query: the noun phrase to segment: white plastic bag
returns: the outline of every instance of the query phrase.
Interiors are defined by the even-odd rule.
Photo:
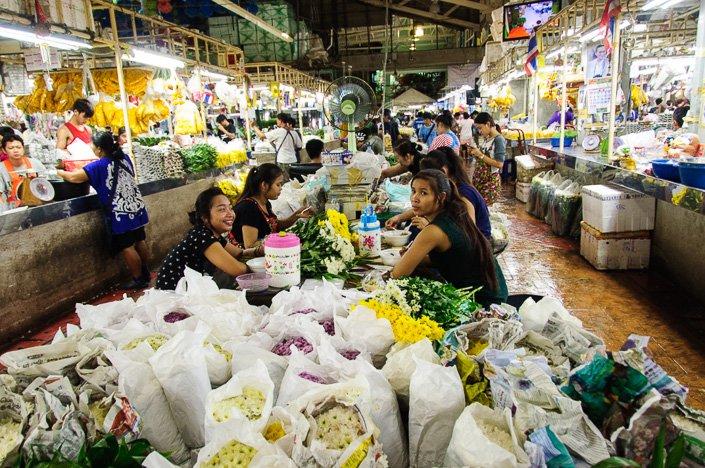
[[[462,412],[465,405],[464,391],[456,367],[445,367],[414,358],[416,367],[411,378],[409,389],[409,454],[410,466],[422,468],[436,466],[440,466],[443,461],[453,430],[454,425],[456,420]]]
[[[331,340],[324,340],[319,347],[319,362],[335,367],[342,380],[363,376],[367,381],[371,396],[368,411],[379,431],[379,439],[382,444],[390,467],[408,467],[407,439],[397,400],[396,394],[382,372],[374,367],[368,360],[358,358],[351,361],[343,357],[332,347]]]
[[[189,448],[203,447],[205,439],[204,432],[205,408],[205,401],[211,388],[202,344],[205,336],[185,331],[176,335],[158,350],[149,360],[155,375],[162,386],[178,428]]]
[[[302,458],[294,458],[295,463],[299,466],[311,466],[315,464],[326,467],[341,466],[381,467],[387,466],[385,457],[375,435],[379,432],[366,409],[369,408],[371,395],[368,383],[361,375],[351,380],[318,388],[308,392],[290,405],[293,410],[301,412],[307,417],[310,427],[305,445],[308,451],[301,451]],[[325,428],[319,428],[317,418],[322,413],[332,410],[336,406],[352,412],[361,430],[359,435],[342,447],[329,447],[324,440],[318,439],[318,434],[327,432]]]
[[[367,350],[372,355],[374,362],[384,362],[384,357],[388,352],[394,343],[394,335],[391,325],[387,319],[378,319],[375,312],[365,307],[357,307],[354,312],[350,313],[347,318],[339,317],[335,317],[335,326],[344,339],[354,345],[358,345]]]
[[[225,385],[209,392],[206,401],[205,427],[206,431],[206,440],[210,442],[214,433],[230,421],[237,422],[244,426],[250,426],[253,431],[259,432],[263,430],[267,422],[274,403],[274,386],[270,378],[266,366],[259,360],[253,367],[235,374]],[[215,415],[219,403],[230,398],[241,396],[245,390],[254,390],[261,393],[264,399],[259,416],[251,419],[240,409],[234,406],[230,408],[229,419],[219,422]]]
[[[572,315],[567,311],[559,300],[551,297],[544,297],[538,303],[529,297],[519,309],[519,314],[526,330],[531,330],[541,332],[547,323],[549,318],[555,311],[563,321],[567,321],[581,328],[583,323],[576,317]]]
[[[168,453],[172,460],[177,463],[181,463],[188,459],[189,455],[183,439],[178,429],[165,395],[160,384],[157,380],[151,367],[148,362],[150,354],[138,357],[137,353],[129,354],[119,351],[110,351],[105,353],[120,374],[118,381],[120,393],[125,395],[137,411],[142,420],[142,428],[141,437],[145,438],[160,452]]]
[[[134,300],[124,295],[122,300],[109,302],[100,305],[80,304],[76,304],[76,313],[80,320],[80,325],[82,329],[94,328],[100,330],[107,328],[121,328],[133,315],[137,306]]]
[[[405,401],[409,401],[409,389],[410,381],[419,361],[424,361],[436,364],[441,363],[438,355],[434,352],[430,340],[426,338],[410,345],[398,344],[394,346],[387,356],[387,362],[381,370],[398,396]]]
[[[272,410],[267,424],[262,432],[265,438],[271,443],[276,445],[290,458],[295,457],[300,459],[304,450],[303,443],[309,431],[309,424],[306,418],[299,412],[292,411],[289,407],[286,408],[275,406]]]
[[[195,467],[205,467],[210,460],[225,446],[234,441],[247,446],[255,450],[254,456],[249,463],[242,465],[251,468],[265,468],[278,467],[284,468],[295,467],[292,461],[275,445],[268,443],[260,433],[252,431],[251,427],[238,424],[236,422],[226,425],[222,430],[217,431],[210,442],[199,451],[197,461]],[[220,466],[231,466],[226,462],[222,462]]]
[[[285,357],[279,356],[268,350],[256,346],[249,342],[232,342],[225,345],[226,349],[232,352],[233,356],[232,363],[232,374],[234,375],[253,366],[259,359],[263,362],[267,368],[268,373],[274,385],[274,395],[276,401],[282,380],[289,363]]]
[[[336,369],[330,366],[317,364],[309,359],[300,352],[293,350],[289,363],[281,383],[277,400],[277,406],[284,406],[297,399],[311,390],[319,389],[326,386],[337,382],[337,376]]]
[[[521,447],[512,423],[511,412],[509,408],[494,410],[476,402],[464,409],[462,413],[455,423],[451,440],[449,444],[443,466],[450,467],[466,466],[470,467],[501,468],[528,467],[529,461],[528,456]],[[497,443],[500,438],[501,442]]]

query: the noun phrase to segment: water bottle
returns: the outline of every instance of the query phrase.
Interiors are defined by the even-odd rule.
[[[381,226],[372,205],[367,205],[363,211],[358,228],[360,248],[361,253],[365,252],[372,257],[378,257],[381,252]]]

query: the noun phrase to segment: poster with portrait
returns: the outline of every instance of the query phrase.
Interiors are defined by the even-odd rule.
[[[585,51],[586,57],[585,64],[586,81],[609,77],[611,74],[611,64],[610,55],[607,51],[602,41],[588,44]]]

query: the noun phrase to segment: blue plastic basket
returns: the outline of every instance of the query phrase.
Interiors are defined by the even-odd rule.
[[[677,182],[681,181],[678,164],[676,161],[665,159],[656,159],[652,161],[652,166],[653,172],[655,176],[667,180]]]
[[[563,141],[564,139],[564,147],[568,147],[572,146],[573,141],[575,137],[569,136],[564,136]],[[560,137],[553,137],[555,138],[551,138],[551,143],[552,147],[556,148],[560,147]]]
[[[681,162],[679,165],[679,171],[681,183],[688,186],[701,189],[705,189],[705,164]]]

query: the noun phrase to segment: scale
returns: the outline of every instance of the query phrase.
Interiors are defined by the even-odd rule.
[[[582,146],[586,151],[591,152],[597,151],[599,149],[601,142],[601,137],[597,134],[590,134],[585,136],[582,142]]]
[[[29,183],[29,190],[31,197],[27,200],[21,200],[27,205],[31,206],[40,204],[43,202],[48,202],[53,200],[55,196],[55,190],[47,178],[43,177],[28,178],[26,174],[36,174],[37,170],[27,169],[13,171],[16,173],[25,177],[25,178],[17,189],[18,194],[21,194],[23,190],[22,188],[25,183]]]

